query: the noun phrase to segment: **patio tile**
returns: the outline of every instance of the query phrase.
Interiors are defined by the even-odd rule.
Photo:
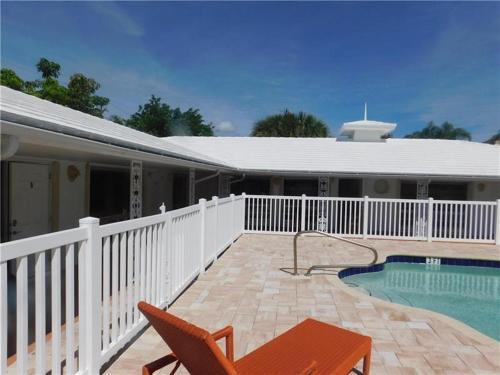
[[[212,332],[230,324],[234,326],[235,338],[235,358],[240,357],[309,317],[350,329],[373,338],[372,374],[474,374],[500,373],[500,343],[459,327],[424,310],[407,308],[382,301],[360,293],[355,293],[334,275],[330,276],[294,277],[278,269],[282,267],[290,267],[292,262],[292,236],[256,235],[244,235],[175,302],[169,311]],[[412,254],[500,259],[500,248],[489,245],[474,245],[473,252],[469,244],[432,243],[405,241],[363,241],[376,247],[382,260],[389,254]],[[111,365],[107,372],[112,374],[139,373],[142,365],[163,355],[169,350],[150,327]],[[300,255],[300,266],[329,262],[338,262],[340,258],[347,262],[359,261],[360,253],[345,245],[316,238],[307,238],[307,251]]]

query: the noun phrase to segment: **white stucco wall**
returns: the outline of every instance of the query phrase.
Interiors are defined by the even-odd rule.
[[[63,161],[59,161],[59,230],[63,230],[78,227],[79,223],[79,219],[85,217],[85,177],[86,170],[84,162]],[[78,172],[78,175],[72,182],[68,175],[68,167],[74,166]]]
[[[380,178],[381,179],[373,178],[364,178],[363,181],[363,196],[365,195],[371,198],[400,198],[400,181],[396,179],[392,179]],[[384,192],[377,192],[376,185],[378,181],[386,181],[387,185],[387,190]],[[379,182],[379,184],[384,184],[383,182]]]
[[[468,200],[483,201],[492,201],[500,199],[500,181],[495,182],[489,181],[478,181],[469,183],[468,190]]]

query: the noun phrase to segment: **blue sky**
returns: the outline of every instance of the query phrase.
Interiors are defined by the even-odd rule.
[[[103,86],[99,93],[111,99],[108,113],[129,116],[154,93],[174,106],[199,108],[207,120],[213,122],[219,135],[247,135],[256,120],[285,108],[309,112],[324,120],[336,136],[342,123],[362,118],[364,101],[368,102],[368,118],[399,123],[395,136],[402,136],[423,126],[430,120],[440,123],[446,120],[468,129],[476,140],[484,140],[500,129],[500,3],[299,3],[228,3],[104,2],[96,3],[52,2],[2,2],[1,66],[13,68],[26,80],[38,77],[34,64],[43,56],[61,63],[64,83],[72,73],[80,72],[96,79]]]

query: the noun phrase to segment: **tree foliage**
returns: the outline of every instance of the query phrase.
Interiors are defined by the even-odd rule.
[[[62,85],[55,79],[51,77],[45,79],[40,81],[33,81],[28,83],[31,85],[29,89],[31,94],[36,96],[64,106],[69,106],[68,101],[68,89]]]
[[[111,121],[121,125],[125,125],[127,120],[121,117],[122,116],[115,115],[111,115],[109,119]]]
[[[498,130],[496,134],[495,134],[483,143],[494,144],[499,141],[500,141],[500,130]]]
[[[48,78],[52,78],[56,79],[59,77],[61,65],[57,63],[49,60],[45,58],[41,58],[37,64],[36,66],[38,71],[42,74],[42,78],[46,79]]]
[[[61,65],[46,58],[41,58],[35,66],[43,78],[31,81],[24,81],[12,69],[4,68],[0,70],[0,84],[22,92],[102,118],[110,101],[107,97],[96,95],[101,86],[97,81],[80,73],[71,74],[67,87],[63,85],[58,81],[61,71]],[[211,123],[206,123],[198,109],[189,108],[185,113],[179,108],[172,108],[166,103],[162,102],[160,98],[153,95],[148,102],[143,105],[128,119],[114,115],[110,117],[111,121],[160,137],[175,135],[213,136],[213,127]]]
[[[37,69],[42,74],[42,79],[31,81],[23,81],[12,69],[1,69],[0,83],[5,86],[62,105],[102,118],[109,102],[108,98],[96,95],[95,94],[100,87],[99,83],[94,80],[80,73],[73,74],[70,78],[67,87],[63,85],[57,80],[60,75],[61,65],[45,58],[41,58],[36,65]]]
[[[96,91],[100,88],[100,84],[93,79],[87,77],[80,73],[76,73],[70,77],[68,85],[68,106],[72,108],[98,117],[102,117],[106,107],[109,103],[109,99],[101,96],[94,95]]]
[[[329,135],[328,127],[325,123],[314,116],[303,112],[293,113],[286,109],[281,113],[268,116],[263,119],[258,121],[254,126],[251,135],[257,137],[328,137]]]
[[[456,127],[451,123],[446,121],[440,126],[438,126],[431,121],[422,130],[416,131],[412,133],[405,136],[405,138],[413,138],[436,139],[466,140],[471,140],[471,136],[469,132],[463,128]]]
[[[4,68],[0,70],[0,83],[1,85],[9,87],[15,90],[22,91],[24,87],[24,82],[12,69]]]
[[[213,136],[213,126],[204,122],[203,116],[199,112],[199,110],[190,108],[183,113],[179,108],[172,108],[166,103],[162,102],[161,98],[152,95],[149,101],[143,105],[139,106],[139,110],[126,120],[117,116],[113,116],[112,120],[118,123],[122,123],[128,126],[147,133],[160,137],[164,137],[178,135]]]

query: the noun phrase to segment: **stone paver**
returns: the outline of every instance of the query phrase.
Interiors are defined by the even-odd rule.
[[[291,236],[261,235],[244,235],[204,274],[175,302],[169,311],[210,331],[214,331],[230,324],[235,328],[235,357],[239,358],[308,317],[312,317],[368,335],[373,338],[372,370],[374,374],[500,374],[500,343],[457,321],[429,311],[393,304],[370,297],[348,287],[332,272],[311,277],[294,277],[279,269],[293,265]],[[382,262],[389,254],[408,254],[447,257],[464,257],[490,259],[500,259],[500,246],[439,242],[379,241],[362,241],[376,246]],[[299,266],[345,262],[362,262],[371,260],[366,250],[339,242],[317,237],[301,239],[299,251]],[[143,364],[166,354],[168,349],[153,329],[149,328],[105,371],[112,374],[139,373]]]

